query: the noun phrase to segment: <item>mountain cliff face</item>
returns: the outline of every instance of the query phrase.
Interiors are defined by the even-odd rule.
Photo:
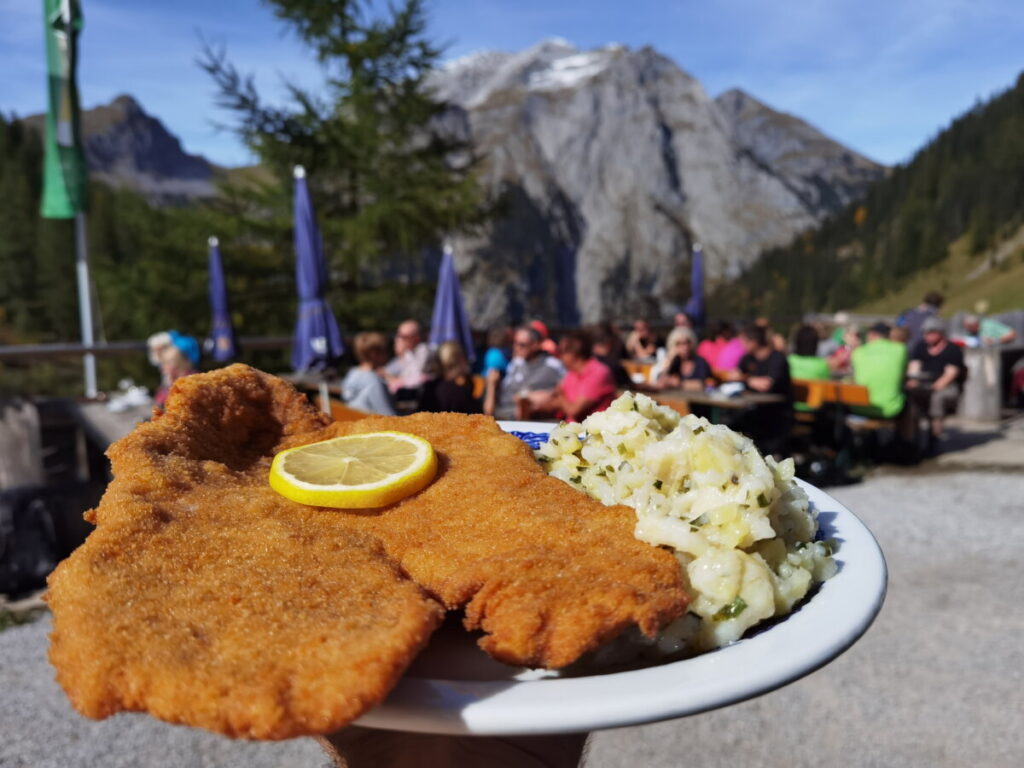
[[[582,52],[562,40],[548,40],[522,53],[484,53],[451,62],[431,80],[437,96],[455,105],[481,160],[481,178],[503,212],[488,230],[456,242],[457,262],[471,317],[481,326],[537,315],[559,325],[668,312],[688,296],[689,254],[694,243],[703,244],[709,280],[730,277],[766,247],[779,245],[862,193],[868,183],[884,174],[884,168],[837,144],[798,119],[777,112],[736,90],[711,100],[698,81],[651,48],[632,50],[617,46]]]
[[[82,134],[87,163],[92,177],[115,186],[124,186],[140,192],[155,203],[179,202],[200,197],[210,197],[216,193],[215,181],[216,167],[204,158],[185,152],[178,138],[169,132],[160,120],[150,115],[130,96],[122,95],[110,103],[82,112]],[[36,115],[25,120],[42,131],[44,116]]]

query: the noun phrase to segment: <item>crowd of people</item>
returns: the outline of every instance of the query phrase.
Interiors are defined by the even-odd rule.
[[[938,316],[943,297],[930,292],[919,305],[902,314],[895,324],[878,322],[863,330],[838,316],[832,326],[802,324],[790,334],[779,333],[764,317],[738,328],[726,320],[713,323],[699,335],[690,318],[681,312],[663,337],[644,319],[637,319],[626,334],[611,322],[564,332],[556,339],[539,319],[514,328],[497,328],[490,333],[474,367],[462,346],[453,340],[431,349],[415,319],[399,324],[391,345],[382,333],[358,333],[353,347],[357,361],[342,381],[342,397],[350,407],[387,415],[419,410],[482,413],[506,420],[583,420],[589,414],[607,407],[623,388],[657,393],[666,390],[703,391],[730,381],[737,390],[774,396],[743,415],[739,426],[767,452],[782,453],[795,410],[812,411],[811,405],[793,401],[793,380],[839,380],[865,386],[871,404],[852,409],[866,418],[897,420],[912,402],[929,421],[929,433],[935,442],[942,438],[944,420],[956,407],[966,375],[962,348],[1011,341],[1014,331],[991,319],[970,314],[955,335]],[[644,363],[649,372],[639,380],[626,371],[625,363]]]

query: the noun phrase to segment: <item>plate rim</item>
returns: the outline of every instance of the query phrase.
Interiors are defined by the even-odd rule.
[[[494,736],[570,733],[642,724],[698,714],[768,693],[816,671],[847,651],[871,626],[885,599],[888,577],[884,555],[874,535],[856,515],[824,491],[797,479],[820,514],[830,516],[821,523],[827,535],[839,538],[839,573],[821,585],[817,593],[796,612],[763,631],[718,650],[689,659],[620,672],[578,677],[483,681],[402,677],[382,704],[365,714],[356,724],[373,728],[436,734]],[[498,422],[506,431],[549,432],[556,424],[536,422]],[[791,649],[802,646],[801,653],[794,655]],[[843,556],[844,551],[855,556],[850,560]]]

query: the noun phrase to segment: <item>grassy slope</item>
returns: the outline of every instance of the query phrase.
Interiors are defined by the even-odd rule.
[[[942,314],[947,315],[960,311],[974,311],[976,303],[982,299],[989,302],[988,312],[997,313],[1014,309],[1024,309],[1024,225],[1014,235],[1003,242],[995,252],[1005,251],[1006,255],[999,263],[970,281],[966,276],[992,256],[992,252],[969,256],[969,241],[965,237],[951,245],[949,257],[933,267],[922,271],[901,288],[883,297],[858,306],[853,311],[871,314],[894,314],[919,303],[923,295],[930,290],[939,290],[946,298]]]

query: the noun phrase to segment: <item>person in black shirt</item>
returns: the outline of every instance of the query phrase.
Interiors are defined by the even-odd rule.
[[[480,399],[474,397],[474,383],[470,371],[470,367],[460,343],[455,341],[448,341],[441,344],[437,351],[436,361],[439,377],[424,385],[421,410],[433,412],[455,412],[472,414],[481,413],[482,405]]]
[[[621,342],[608,327],[610,323],[605,323],[592,327],[591,334],[593,339],[592,352],[595,357],[609,368],[612,372],[617,388],[623,390],[633,388],[634,383],[620,361],[622,346]]]
[[[785,453],[792,419],[792,404],[791,381],[788,362],[786,356],[772,347],[765,329],[754,324],[742,330],[741,337],[747,351],[740,361],[738,378],[744,381],[748,389],[754,392],[780,395],[785,399],[781,402],[760,405],[743,416],[739,427],[753,439],[763,453],[781,455]]]
[[[707,361],[696,353],[697,341],[696,336],[690,328],[678,325],[670,332],[667,344],[670,360],[668,365],[657,381],[657,388],[679,388],[702,391],[712,379],[711,369]]]
[[[959,347],[948,341],[943,323],[937,317],[926,319],[922,326],[922,340],[911,349],[907,385],[908,389],[914,392],[917,399],[922,401],[927,400],[927,409],[933,441],[941,439],[943,431],[943,421],[946,415],[954,409],[961,393],[962,378],[965,370],[963,354]]]

